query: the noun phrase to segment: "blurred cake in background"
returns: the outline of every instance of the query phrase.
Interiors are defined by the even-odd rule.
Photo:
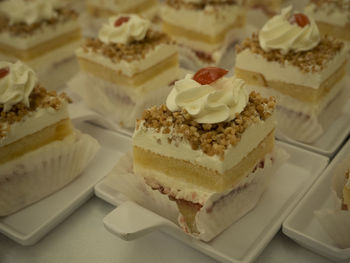
[[[281,8],[284,1],[282,0],[243,0],[243,5],[250,9],[259,9],[263,11],[266,15],[271,17],[272,16],[279,12]]]
[[[97,142],[89,136],[75,130],[69,116],[67,107],[70,100],[64,93],[58,94],[54,91],[48,91],[41,86],[33,70],[21,62],[10,63],[1,61],[0,66],[0,175],[0,216],[6,216],[58,190],[76,178],[88,164],[96,153],[99,147]]]
[[[136,14],[141,16],[154,22],[159,22],[159,17],[158,13],[159,9],[159,5],[157,0],[134,0],[130,1],[120,0],[85,0],[86,4],[87,14],[83,16],[84,18],[82,21],[83,32],[84,36],[96,37],[99,29],[102,25],[102,24],[106,22],[109,17],[114,16],[121,14]]]
[[[98,38],[88,38],[76,52],[81,71],[72,81],[72,86],[88,106],[114,122],[128,128],[134,127],[136,118],[140,117],[144,108],[164,102],[170,90],[170,86],[178,77],[179,73],[177,48],[166,34],[152,29],[150,21],[132,14],[113,17],[100,29]]]
[[[180,61],[183,67],[193,70],[197,70],[202,67],[213,65],[219,65],[227,49],[237,40],[232,32],[236,29],[244,28],[246,19],[245,14],[245,9],[234,0],[211,1],[203,0],[166,0],[161,8],[162,27],[164,32],[170,35],[179,45]]]
[[[305,8],[305,12],[308,16],[313,18],[316,22],[320,31],[324,35],[330,35],[348,42],[350,43],[350,0],[311,0]]]
[[[237,58],[234,71],[237,77],[244,79],[249,85],[253,85],[258,91],[265,95],[274,95],[277,99],[277,108],[278,128],[288,137],[309,143],[315,141],[324,131],[319,118],[323,116],[328,106],[345,87],[346,81],[347,59],[347,49],[343,42],[330,37],[321,37],[316,24],[314,20],[301,13],[293,13],[291,6],[282,10],[281,14],[275,16],[268,21],[260,31],[237,46]],[[341,105],[337,105],[340,110]]]
[[[75,74],[78,68],[74,55],[74,50],[79,46],[81,37],[79,25],[77,20],[78,14],[72,10],[62,6],[62,2],[55,0],[5,0],[0,3],[0,59],[7,60],[22,60],[36,71],[40,78],[42,83],[49,89],[55,89],[61,87],[71,76]]]

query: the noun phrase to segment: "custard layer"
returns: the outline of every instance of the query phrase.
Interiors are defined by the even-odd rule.
[[[10,144],[4,146],[0,148],[0,164],[10,161],[23,155],[29,152],[37,149],[43,146],[56,140],[62,140],[67,136],[73,133],[72,123],[70,119],[65,119],[56,123],[30,135],[24,137]]]
[[[36,46],[26,50],[22,50],[16,49],[10,46],[0,43],[0,53],[4,53],[8,56],[12,56],[17,58],[25,62],[40,56],[49,52],[65,45],[72,42],[78,41],[81,37],[80,28],[71,32],[61,35],[58,37],[42,43]],[[73,49],[72,52],[73,55]]]
[[[166,157],[145,149],[135,146],[133,148],[134,163],[135,171],[140,167],[140,169],[146,169],[153,170],[179,180],[215,191],[220,192],[232,188],[238,184],[243,177],[250,173],[257,164],[259,162],[264,159],[265,155],[272,152],[274,147],[274,131],[271,131],[260,144],[238,163],[233,167],[222,174],[216,171],[183,160],[170,157]]]
[[[339,69],[335,70],[333,74],[329,78],[322,82],[319,88],[315,89],[310,87],[298,85],[291,83],[287,83],[280,81],[272,81],[274,80],[267,81],[261,73],[244,70],[236,67],[235,70],[235,75],[239,78],[243,79],[250,85],[260,86],[274,89],[279,92],[283,94],[288,95],[305,103],[318,104],[323,98],[327,96],[330,91],[335,85],[339,81],[344,77],[347,71],[347,61],[345,61],[340,67]]]

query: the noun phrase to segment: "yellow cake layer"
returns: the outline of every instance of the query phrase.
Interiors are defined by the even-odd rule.
[[[311,87],[304,86],[291,83],[287,83],[280,81],[267,81],[261,73],[244,70],[236,67],[235,72],[236,77],[243,79],[247,84],[252,85],[275,89],[277,91],[283,94],[288,95],[298,100],[305,102],[305,103],[316,104],[320,103],[324,97],[326,97],[337,82],[341,80],[345,75],[347,71],[347,61],[345,61],[340,67],[339,69],[335,70],[333,74],[321,84],[319,88],[315,89]]]
[[[123,11],[123,13],[128,14],[128,13],[133,14],[133,13],[140,14],[141,14],[157,5],[157,0],[147,0],[140,4],[139,4],[133,7]],[[109,9],[93,5],[88,5],[87,8],[88,13],[92,16],[97,17],[109,17],[117,14],[118,12],[113,11]]]
[[[40,56],[58,48],[73,42],[80,40],[81,36],[80,29],[78,29],[71,32],[64,34],[45,42],[39,44],[29,49],[24,50],[20,50],[12,47],[5,44],[0,43],[0,53],[6,54],[8,56],[12,56],[17,58],[25,62]],[[72,52],[73,55],[73,49]]]
[[[220,192],[230,189],[237,185],[243,177],[250,173],[259,162],[265,158],[265,155],[272,152],[274,147],[274,131],[271,131],[259,145],[237,164],[223,174],[218,172],[190,162],[170,157],[163,156],[136,146],[133,147],[134,167],[138,167],[159,172],[164,174],[167,176],[212,190]]]
[[[350,24],[348,24],[343,27],[322,22],[318,21],[316,21],[318,28],[322,35],[330,35],[343,40],[350,41]]]
[[[178,57],[177,53],[168,58],[153,66],[145,70],[134,75],[133,77],[129,77],[113,70],[105,66],[90,60],[80,57],[78,59],[81,70],[89,73],[97,77],[106,81],[111,82],[117,85],[130,87],[130,88],[139,86],[144,83],[148,81],[165,71],[169,69],[178,67]],[[174,75],[174,80],[176,77]]]
[[[35,133],[26,136],[10,144],[0,147],[0,164],[10,161],[23,155],[29,152],[37,149],[43,146],[56,140],[63,140],[67,136],[73,133],[73,128],[70,119],[64,119]]]
[[[203,42],[214,45],[217,44],[221,44],[225,39],[227,33],[231,30],[235,28],[239,28],[244,26],[245,24],[245,16],[243,15],[238,15],[237,18],[232,24],[228,25],[225,29],[214,36],[207,35],[202,33],[191,30],[172,24],[168,23],[163,20],[162,25],[163,32],[167,33],[175,38],[185,38],[194,41]]]

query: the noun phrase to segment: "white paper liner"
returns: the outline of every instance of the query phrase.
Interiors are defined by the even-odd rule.
[[[349,88],[345,87],[346,85],[350,85],[347,76],[334,89],[334,94],[330,94],[329,100],[324,103],[326,105],[320,105],[321,111],[320,113],[317,109],[311,107],[306,104],[291,97],[280,93],[270,88],[267,88],[250,85],[248,87],[249,90],[255,90],[265,97],[275,96],[277,101],[276,120],[277,118],[277,130],[276,134],[278,138],[283,138],[295,140],[306,143],[311,143],[315,142],[341,113],[349,97]]]
[[[67,136],[63,141],[56,141],[46,145],[34,151],[28,153],[12,161],[6,163],[0,166],[1,173],[0,176],[0,216],[5,216],[13,213],[47,196],[60,189],[78,177],[83,170],[90,162],[100,148],[99,144],[95,139],[88,135],[76,131],[73,135]]]
[[[69,88],[81,96],[87,106],[100,114],[109,121],[117,124],[125,128],[134,128],[136,119],[141,117],[143,110],[154,105],[158,105],[164,103],[172,87],[170,86],[166,86],[156,89],[151,90],[144,94],[131,98],[125,93],[125,89],[114,84],[95,77],[90,74],[79,72],[68,84]]]
[[[325,209],[314,211],[314,213],[320,224],[325,231],[335,242],[340,248],[350,248],[350,211],[342,210],[342,202],[343,190],[346,182],[345,177],[346,172],[350,166],[350,155],[338,163],[337,169],[335,169],[332,179],[332,186],[329,187],[332,192],[332,194],[334,205],[333,209]]]
[[[254,207],[265,189],[272,175],[289,156],[281,149],[276,148],[272,155],[267,155],[265,159],[265,164],[264,168],[258,168],[254,173],[254,178],[246,188],[239,189],[235,192],[230,194],[231,190],[229,190],[224,193],[214,193],[209,197],[196,217],[196,224],[201,233],[195,234],[189,234],[194,237],[208,242],[235,221],[241,217]],[[185,232],[189,232],[175,202],[170,200],[168,196],[159,192],[158,190],[154,190],[144,182],[144,178],[133,173],[132,155],[129,153],[121,158],[117,164],[108,175],[105,180],[110,187],[125,195],[142,206],[157,213],[181,226]],[[215,201],[215,205],[212,206]]]

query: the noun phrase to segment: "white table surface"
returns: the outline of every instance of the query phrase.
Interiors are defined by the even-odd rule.
[[[0,263],[46,263],[79,262],[89,263],[130,262],[176,262],[207,263],[216,261],[205,255],[183,244],[160,232],[152,233],[135,241],[127,242],[122,240],[105,230],[102,221],[103,217],[115,208],[94,196],[85,204],[58,226],[36,245],[30,247],[26,247],[19,245],[6,237],[0,234]],[[255,262],[299,262],[297,263],[310,262],[325,263],[330,261],[307,250],[301,247],[279,232],[268,246],[258,258]]]

